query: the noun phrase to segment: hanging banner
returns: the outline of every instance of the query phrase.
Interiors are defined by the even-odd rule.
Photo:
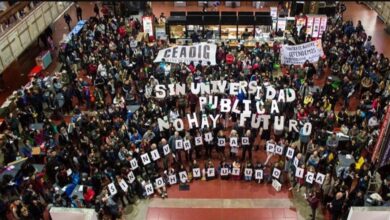
[[[160,50],[154,62],[162,62],[163,58],[165,62],[174,63],[180,63],[184,62],[188,65],[192,60],[196,65],[200,60],[202,65],[207,65],[208,61],[212,65],[216,65],[216,51],[217,47],[215,44],[201,43],[202,44],[197,44],[189,46],[177,46],[164,49]]]
[[[143,16],[142,19],[143,28],[143,32],[147,33],[150,36],[148,37],[154,36],[153,29],[153,17],[151,16]]]
[[[322,43],[320,39],[313,41],[310,42],[297,45],[284,45],[282,46],[280,56],[281,54],[281,63],[287,65],[300,65],[304,64],[306,60],[307,60],[312,63],[317,62],[322,55],[323,57],[323,54]]]

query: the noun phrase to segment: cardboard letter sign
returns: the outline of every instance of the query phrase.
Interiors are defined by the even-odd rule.
[[[323,184],[325,177],[325,175],[321,173],[317,173],[316,177],[315,182],[321,185]]]
[[[205,134],[205,141],[210,142],[213,140],[213,136],[211,132],[209,132]]]
[[[132,171],[130,171],[127,176],[129,180],[130,183],[133,183],[135,180],[136,179]]]
[[[298,167],[299,165],[299,159],[296,157],[294,157],[294,159],[293,163],[295,167]]]
[[[306,182],[312,184],[314,180],[314,177],[315,173],[308,171],[306,175]]]
[[[226,176],[230,173],[229,172],[228,168],[221,168],[221,172],[220,175],[222,176]]]
[[[173,185],[177,183],[177,178],[175,174],[172,174],[171,176],[170,174],[168,178],[170,179],[168,180],[170,185]]]
[[[285,147],[278,145],[276,145],[275,152],[276,154],[281,155],[283,154],[283,148]]]
[[[304,171],[305,170],[299,167],[296,168],[295,176],[299,178],[303,178]]]
[[[186,171],[183,171],[179,173],[180,181],[183,182],[187,182],[188,178]]]
[[[275,145],[271,143],[267,143],[266,150],[267,148],[267,152],[272,153],[274,153],[275,149]]]
[[[245,176],[248,177],[252,176],[253,172],[253,170],[249,168],[246,168],[244,172]]]
[[[155,161],[159,159],[160,159],[160,155],[159,154],[158,149],[154,149],[156,150],[152,150],[151,153],[151,154],[153,161]]]
[[[108,183],[108,188],[111,196],[115,195],[117,192],[117,190],[114,183],[110,183],[109,185]]]
[[[146,165],[150,163],[151,163],[151,161],[149,157],[148,153],[143,154],[141,155],[141,159],[144,165]]]
[[[199,146],[203,144],[203,141],[202,137],[195,137],[195,146]]]
[[[281,171],[279,169],[275,168],[274,169],[272,175],[274,178],[278,179],[280,177]]]
[[[163,147],[164,156],[168,155],[170,152],[170,148],[168,144],[164,146]]]
[[[240,176],[240,169],[238,168],[233,168],[232,171],[232,175],[238,176],[239,174]]]
[[[119,185],[125,193],[126,191],[127,193],[128,185],[124,179],[122,179],[119,183]]]
[[[207,176],[210,177],[215,177],[215,169],[213,168],[208,168],[207,171]]]
[[[218,147],[225,147],[225,138],[218,138],[218,145],[217,143]]]
[[[131,169],[134,170],[138,168],[138,163],[136,159],[137,158],[134,158],[130,161]]]
[[[250,145],[249,141],[249,137],[243,137],[241,138],[242,144],[243,145]]]
[[[193,171],[193,177],[196,178],[197,178],[201,177],[201,173],[200,168],[195,168],[191,171]]]
[[[230,140],[230,146],[233,147],[237,147],[238,146],[238,142],[237,137],[231,137]]]
[[[191,149],[191,144],[189,140],[187,140],[183,142],[184,147],[184,151],[185,150],[187,151]]]
[[[286,157],[290,159],[292,159],[294,155],[294,149],[290,147],[289,146],[286,153]]]
[[[256,179],[258,180],[263,179],[263,170],[257,169],[259,170],[255,170],[255,179]]]
[[[146,185],[145,184],[146,195],[149,196],[153,194],[154,193],[154,189],[152,184],[150,183]]]
[[[155,180],[156,188],[160,188],[164,186],[165,186],[165,185],[164,181],[162,177],[160,177]]]
[[[175,148],[178,149],[183,149],[183,140],[176,140],[175,144],[176,142]]]

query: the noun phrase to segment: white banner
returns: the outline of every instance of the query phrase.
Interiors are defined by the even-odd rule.
[[[163,58],[166,62],[173,63],[179,63],[183,62],[188,65],[192,60],[196,66],[200,60],[202,61],[202,65],[207,65],[207,62],[210,62],[211,65],[216,65],[216,52],[217,46],[214,44],[202,43],[200,44],[196,44],[189,46],[177,46],[164,49],[160,50],[154,62],[161,62]]]
[[[323,56],[323,54],[322,43],[320,39],[313,41],[310,42],[297,45],[284,45],[282,46],[280,56],[281,54],[281,63],[284,64],[289,65],[293,64],[296,65],[300,65],[304,64],[307,59],[308,61],[313,63],[318,61],[321,56]]]

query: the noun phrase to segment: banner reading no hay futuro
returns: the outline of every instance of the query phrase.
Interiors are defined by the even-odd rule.
[[[165,62],[174,63],[179,63],[183,62],[189,65],[192,60],[196,65],[200,61],[202,61],[202,65],[207,65],[208,61],[212,65],[216,65],[216,50],[217,46],[214,44],[210,44],[200,43],[202,44],[197,44],[189,46],[177,46],[164,49],[160,50],[154,62],[161,62],[164,58]]]
[[[320,39],[313,41],[310,42],[297,45],[283,45],[281,49],[281,62],[282,64],[291,65],[291,64],[295,65],[299,65],[304,64],[306,60],[307,60],[312,63],[317,62],[322,55],[323,57],[323,54],[322,43]]]

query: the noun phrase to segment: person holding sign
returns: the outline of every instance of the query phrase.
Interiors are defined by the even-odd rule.
[[[224,158],[220,163],[219,167],[218,168],[218,172],[222,180],[227,180],[229,179],[232,167],[232,165],[227,163]]]
[[[250,160],[249,159],[246,163],[246,165],[244,166],[242,171],[244,178],[245,181],[250,181],[252,180],[253,172],[253,166]]]
[[[267,158],[264,164],[265,167],[269,162],[271,159],[275,154],[274,152],[275,152],[276,143],[272,135],[271,139],[266,142],[266,146]]]
[[[169,145],[167,144],[167,140],[164,138],[163,137],[158,145],[158,151],[160,155],[162,158],[163,169],[166,170],[168,169],[169,155],[168,155],[170,151]]]
[[[221,159],[225,157],[224,153],[226,144],[226,137],[224,133],[224,130],[222,129],[218,131],[217,138],[217,152],[218,152]]]
[[[201,179],[201,173],[199,165],[197,161],[198,160],[194,160],[191,166],[191,171],[193,179],[197,180]]]
[[[239,136],[236,130],[232,129],[231,131],[229,141],[230,139],[230,157],[231,159],[235,159],[237,155],[239,146],[238,145],[238,140]]]
[[[193,142],[193,138],[190,134],[190,132],[186,131],[186,133],[184,139],[183,145],[185,153],[186,160],[190,163],[192,160],[193,148],[194,144]]]
[[[244,161],[245,160],[246,152],[248,152],[248,157],[250,161],[252,158],[252,145],[254,141],[254,138],[252,136],[251,131],[252,130],[248,129],[245,134],[241,139],[242,141],[241,146],[242,144],[242,159],[240,160]]]
[[[196,159],[199,159],[201,157],[201,153],[203,144],[203,138],[201,133],[199,129],[196,129],[194,141],[195,142],[193,146],[194,146],[195,153]]]
[[[233,180],[240,180],[241,164],[239,160],[237,159],[233,162],[232,171]]]
[[[177,159],[180,163],[182,162],[181,155],[180,151],[177,149],[182,149],[183,146],[182,145],[183,138],[180,136],[178,131],[175,131],[173,135],[169,138],[168,142],[172,153],[175,154],[175,155]]]
[[[215,179],[216,175],[215,172],[215,168],[213,163],[212,160],[208,160],[205,164],[204,173],[206,181],[213,180],[211,179]]]
[[[162,199],[164,199],[168,197],[167,193],[166,184],[164,180],[159,174],[155,173],[152,177],[151,179],[151,183],[153,184],[155,192],[157,192],[157,194],[161,196]]]

